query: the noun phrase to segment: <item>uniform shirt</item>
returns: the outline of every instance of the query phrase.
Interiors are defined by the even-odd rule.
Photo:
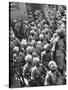
[[[42,68],[41,64],[39,67],[34,66],[32,69],[31,76],[31,81],[32,79],[34,83],[33,86],[43,86],[44,84],[44,80],[45,80],[43,75],[45,74],[42,72],[45,72]]]
[[[44,55],[42,52],[41,55],[42,63],[49,62],[51,59],[51,55],[50,51],[48,52],[44,52]]]
[[[46,76],[45,79],[45,85],[55,85],[57,81],[57,76],[56,72],[48,71]]]
[[[64,67],[64,59],[65,55],[64,57],[65,48],[64,44],[63,39],[59,39],[56,45],[55,60],[55,62],[56,62],[59,69],[63,69]]]
[[[36,66],[33,67],[31,71],[31,78],[36,79],[34,78],[41,77],[46,74],[46,70],[41,63],[38,67]]]
[[[59,39],[56,44],[56,49],[61,50],[65,49],[65,45],[64,44],[63,39]]]
[[[23,69],[23,76],[27,79],[29,79],[31,75],[31,66],[27,64],[26,63]]]
[[[48,71],[45,78],[45,85],[62,85],[63,83],[63,78],[60,72],[58,71],[53,71],[55,72],[49,71]]]

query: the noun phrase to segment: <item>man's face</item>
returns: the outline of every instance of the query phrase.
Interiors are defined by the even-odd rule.
[[[50,68],[53,72],[54,71],[56,70],[56,67],[53,65],[51,65]]]

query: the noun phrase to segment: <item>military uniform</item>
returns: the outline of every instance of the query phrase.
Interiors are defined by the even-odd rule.
[[[31,71],[31,78],[33,81],[32,87],[33,86],[43,86],[44,84],[44,78],[46,71],[41,64],[37,67],[38,66],[34,66]]]

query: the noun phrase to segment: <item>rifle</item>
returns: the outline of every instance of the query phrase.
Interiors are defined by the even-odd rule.
[[[22,76],[18,73],[17,72],[14,68],[15,67],[10,68],[12,69],[19,79],[20,81],[21,87],[22,87],[26,86],[23,76]]]

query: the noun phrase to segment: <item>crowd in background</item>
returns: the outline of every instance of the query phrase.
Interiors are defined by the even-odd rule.
[[[50,9],[49,13],[53,12],[56,13],[55,16],[51,17],[45,18],[42,12],[42,10],[38,10],[30,11],[28,15],[28,20],[23,20],[23,18],[21,17],[17,19],[14,19],[10,25],[9,30],[9,60],[9,72],[11,85],[12,88],[14,84],[15,85],[14,79],[18,81],[20,83],[20,87],[27,87],[38,86],[55,85],[61,85],[66,84],[66,10],[65,6],[57,6],[57,10],[56,7],[51,7],[54,5],[51,5],[49,11]]]

